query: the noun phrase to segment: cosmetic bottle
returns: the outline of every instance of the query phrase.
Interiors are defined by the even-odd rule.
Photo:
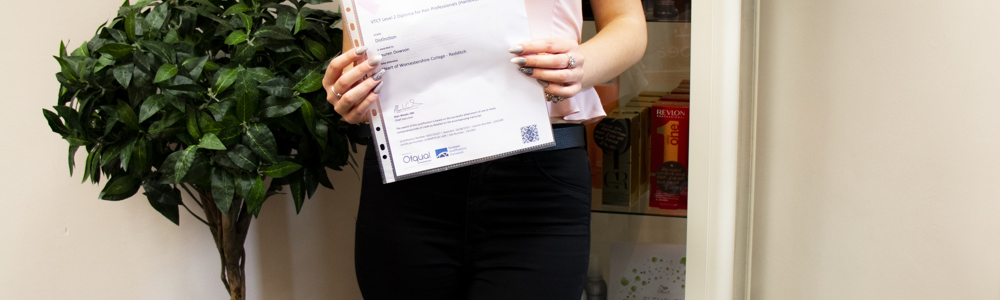
[[[603,277],[596,255],[591,255],[587,273],[587,282],[585,287],[586,296],[586,300],[607,300],[607,285]]]

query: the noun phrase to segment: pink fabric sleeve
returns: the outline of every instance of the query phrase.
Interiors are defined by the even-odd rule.
[[[568,38],[580,41],[582,29],[582,5],[580,0],[525,0],[532,35],[534,39],[551,38]],[[556,104],[548,103],[548,113],[553,122],[568,123],[589,123],[597,121],[606,116],[596,91],[592,88],[587,88],[571,98]]]

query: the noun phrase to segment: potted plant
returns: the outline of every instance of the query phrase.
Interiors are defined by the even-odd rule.
[[[342,32],[335,25],[341,15],[304,6],[332,0],[246,0],[143,0],[132,5],[126,0],[113,20],[100,26],[94,37],[69,54],[63,43],[56,58],[62,69],[56,76],[61,85],[56,107],[42,111],[52,130],[69,142],[69,174],[74,171],[76,153],[82,149],[87,153],[83,169],[84,179],[98,184],[102,177],[108,178],[99,198],[112,201],[128,199],[142,189],[151,206],[176,225],[181,207],[209,227],[221,257],[222,279],[232,299],[245,299],[244,242],[252,219],[258,215],[265,199],[280,192],[289,193],[298,212],[319,186],[332,187],[325,168],[339,170],[347,164],[358,169],[349,152],[356,152],[355,126],[344,123],[326,101],[321,82],[328,61],[341,50]],[[198,207],[189,207],[182,199],[182,189]],[[204,218],[193,212],[191,208],[202,210]]]

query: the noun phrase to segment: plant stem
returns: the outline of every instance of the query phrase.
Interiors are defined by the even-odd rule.
[[[207,226],[209,225],[208,222],[203,219],[194,213],[189,208],[186,204],[182,204],[189,213],[197,219]]]
[[[185,184],[181,183],[182,184],[179,184],[189,195],[202,209],[204,209],[204,205],[199,201],[197,197],[194,196],[194,195],[188,188]]]

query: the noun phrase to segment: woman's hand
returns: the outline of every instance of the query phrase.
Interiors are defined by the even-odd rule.
[[[513,46],[509,52],[519,55],[510,61],[520,66],[520,71],[530,77],[537,79],[544,88],[546,93],[564,98],[568,98],[574,96],[582,90],[582,82],[584,78],[584,69],[585,57],[579,50],[579,45],[577,41],[572,39],[539,39]]]
[[[366,113],[377,98],[382,85],[381,81],[384,70],[369,77],[368,75],[380,65],[382,57],[380,55],[365,61],[366,47],[360,47],[345,52],[332,60],[328,66],[323,81],[323,85],[327,93],[327,99],[333,106],[336,112],[342,116],[345,121],[351,124],[356,124],[363,121],[370,120],[370,116]],[[352,63],[356,66],[345,72],[344,70],[349,67]]]

